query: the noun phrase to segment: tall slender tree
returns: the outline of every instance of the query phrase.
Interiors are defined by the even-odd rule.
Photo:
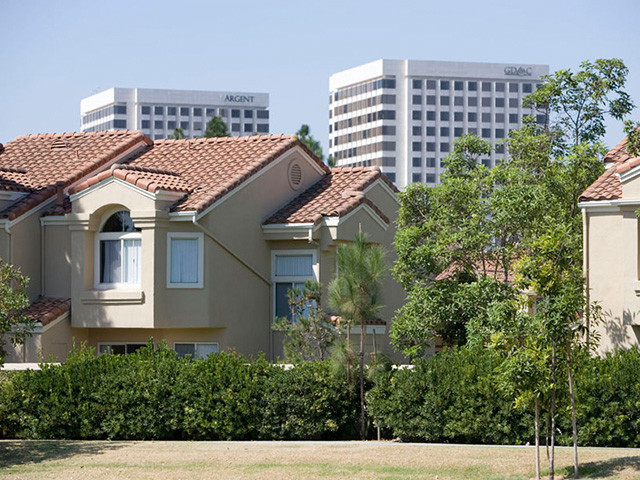
[[[382,282],[386,270],[384,249],[379,245],[368,243],[366,234],[359,232],[352,243],[341,245],[336,252],[337,274],[329,286],[329,303],[345,321],[349,325],[360,325],[359,375],[360,395],[361,438],[365,440],[364,357],[367,325],[376,318],[382,307]]]
[[[310,133],[310,128],[307,124],[303,124],[300,128],[296,133],[299,140],[308,147],[311,152],[315,154],[320,160],[324,160],[324,156],[320,142],[315,139]]]
[[[2,364],[7,353],[3,347],[8,341],[15,346],[23,344],[26,338],[32,333],[35,326],[35,322],[27,317],[22,312],[29,306],[29,301],[25,291],[28,282],[28,278],[22,275],[16,268],[9,264],[5,263],[0,258],[0,365]]]
[[[227,126],[220,116],[214,116],[207,124],[205,132],[203,137],[207,138],[220,137],[225,137],[229,136],[229,134]]]

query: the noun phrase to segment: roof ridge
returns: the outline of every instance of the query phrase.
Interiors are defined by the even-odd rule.
[[[123,170],[136,171],[150,173],[180,177],[182,175],[179,173],[174,171],[149,167],[145,167],[141,166],[126,164],[115,164],[111,166],[111,170]]]
[[[279,140],[291,139],[292,140],[297,139],[297,136],[293,134],[269,134],[267,135],[233,136],[217,137],[202,137],[178,139],[162,139],[156,140],[153,142],[157,144],[168,143],[216,143],[224,143],[258,141]]]
[[[114,130],[90,132],[72,132],[50,133],[43,133],[19,135],[12,141],[17,141],[41,139],[60,139],[78,137],[112,136],[117,136],[136,135],[144,136],[143,132],[136,130],[130,130]]]

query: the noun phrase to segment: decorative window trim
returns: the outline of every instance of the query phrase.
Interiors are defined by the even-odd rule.
[[[140,290],[142,278],[142,259],[143,255],[142,248],[142,236],[141,232],[131,232],[127,233],[111,232],[101,232],[108,219],[117,212],[122,210],[122,208],[108,210],[102,217],[99,229],[94,235],[94,288],[97,290],[109,290],[113,289],[124,290]],[[123,240],[132,239],[136,239],[140,240],[139,275],[139,283],[125,283],[121,282],[113,283],[106,283],[100,282],[100,240],[116,240],[118,239]]]
[[[185,289],[204,288],[204,234],[201,232],[167,232],[167,238],[166,251],[167,251],[166,282],[166,287],[172,289]],[[171,241],[174,239],[197,239],[198,243],[198,282],[192,283],[181,283],[171,282]],[[180,343],[191,343],[189,342],[177,342]]]
[[[314,249],[285,249],[281,250],[271,250],[271,268],[272,290],[271,300],[272,306],[272,318],[276,319],[276,291],[277,293],[276,283],[299,283],[302,281],[310,280],[319,281],[319,274],[318,251]],[[312,255],[312,266],[313,274],[311,277],[293,276],[276,276],[276,256],[298,256],[301,255]]]
[[[138,342],[133,341],[129,342],[98,342],[97,347],[97,351],[99,355],[107,354],[111,354],[107,352],[100,352],[102,346],[113,346],[118,345],[116,346],[125,345],[123,346],[130,345],[145,346],[148,344],[145,342]],[[127,352],[125,352],[125,354],[130,354]]]

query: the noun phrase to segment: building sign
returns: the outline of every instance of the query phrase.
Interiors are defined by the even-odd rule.
[[[240,95],[228,95],[230,94],[224,96],[224,101],[234,103],[253,103],[254,101],[254,96]]]
[[[532,69],[531,67],[527,67],[519,66],[521,67],[513,66],[508,66],[504,68],[504,73],[505,75],[516,76],[531,76],[532,74]]]

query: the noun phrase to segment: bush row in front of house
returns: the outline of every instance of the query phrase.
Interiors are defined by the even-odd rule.
[[[513,398],[502,388],[497,374],[502,358],[496,351],[460,348],[442,352],[427,361],[418,361],[412,370],[388,370],[378,375],[376,384],[368,393],[368,412],[389,434],[407,441],[496,444],[534,444],[533,410],[529,404],[516,409]],[[578,441],[580,445],[615,447],[640,447],[640,351],[634,349],[617,351],[604,357],[582,357],[575,376],[577,409]],[[557,442],[562,445],[572,445],[568,385],[561,384],[558,393]],[[541,436],[545,437],[547,418],[544,412],[541,419]]]
[[[43,366],[42,370],[7,373],[0,383],[0,436],[7,438],[68,439],[183,439],[196,440],[311,439],[350,438],[357,430],[357,398],[353,388],[332,374],[328,362],[302,363],[288,370],[270,364],[262,358],[250,362],[236,354],[222,353],[200,360],[179,359],[173,351],[163,347],[156,349],[146,347],[130,355],[96,355],[91,349],[78,350],[61,366]]]

